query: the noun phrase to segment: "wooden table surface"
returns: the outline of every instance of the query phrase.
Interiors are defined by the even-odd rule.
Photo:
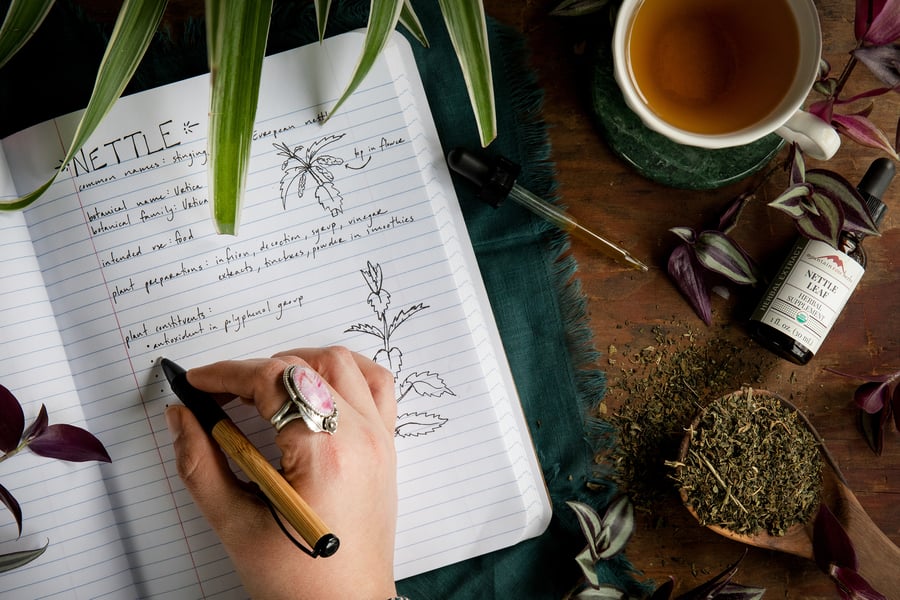
[[[635,371],[640,353],[659,361],[672,360],[680,348],[738,348],[742,367],[733,374],[734,390],[746,383],[778,392],[798,404],[824,438],[851,487],[870,516],[895,544],[900,544],[900,437],[893,429],[886,437],[882,456],[872,453],[856,427],[852,394],[858,383],[824,371],[828,367],[851,373],[878,374],[900,369],[900,281],[895,270],[900,249],[900,176],[884,198],[889,207],[880,238],[865,241],[869,269],[822,348],[810,363],[801,367],[776,358],[750,340],[742,328],[744,304],[757,292],[734,286],[729,299],[713,296],[713,325],[707,326],[695,315],[666,273],[666,261],[677,240],[668,230],[676,226],[702,227],[717,218],[723,206],[740,193],[761,185],[757,198],[745,211],[734,235],[768,272],[775,270],[795,233],[789,218],[765,205],[787,185],[782,171],[765,180],[761,174],[712,192],[671,189],[642,178],[612,152],[595,127],[589,100],[591,46],[606,43],[606,33],[587,19],[567,19],[548,15],[560,0],[485,0],[486,14],[524,33],[531,53],[530,62],[545,93],[543,116],[549,131],[561,200],[578,220],[613,239],[651,267],[647,274],[628,270],[575,241],[571,251],[579,266],[576,276],[584,289],[596,347],[604,353],[597,367],[608,373],[608,391],[602,408],[608,419],[626,404],[643,400],[633,393],[641,378],[660,384],[646,366]],[[676,593],[682,593],[703,582],[741,556],[745,547],[699,527],[678,501],[670,482],[663,479],[642,483],[660,490],[660,497],[639,506],[636,531],[625,550],[642,580],[662,583],[670,576],[676,579]],[[812,562],[751,547],[734,581],[746,585],[767,588],[766,598],[838,598],[833,584]],[[837,69],[842,68],[853,45],[854,0],[817,0],[824,34],[824,56]],[[845,140],[837,155],[825,165],[809,159],[809,167],[828,167],[856,184],[872,160],[884,154]],[[878,97],[871,118],[894,139],[900,108],[900,94]],[[115,17],[117,1],[81,0],[99,19]],[[857,68],[847,89],[860,91],[880,86],[864,67]],[[185,5],[189,13],[200,9],[198,0],[172,0],[170,11],[176,21]]]
[[[900,249],[900,176],[886,195],[888,210],[880,237],[865,240],[869,268],[819,353],[804,367],[774,358],[747,336],[743,328],[743,303],[757,291],[734,286],[729,299],[713,295],[713,324],[707,327],[694,313],[666,273],[666,262],[677,240],[668,228],[679,226],[701,227],[716,219],[723,206],[740,193],[762,183],[757,199],[746,210],[734,235],[768,272],[774,271],[795,233],[789,218],[765,205],[786,187],[786,176],[780,171],[764,182],[761,175],[710,192],[670,189],[641,177],[612,152],[594,125],[589,97],[590,73],[586,65],[592,44],[606,42],[602,28],[586,27],[586,19],[574,20],[547,15],[559,0],[485,0],[486,13],[524,33],[531,52],[530,62],[545,93],[543,116],[548,125],[561,200],[578,220],[612,238],[650,266],[648,274],[625,269],[576,241],[571,250],[579,265],[577,276],[586,295],[596,347],[604,354],[598,366],[607,372],[609,390],[604,402],[607,418],[625,403],[641,400],[628,397],[639,375],[628,373],[640,351],[663,354],[659,338],[704,348],[722,341],[740,348],[741,359],[758,369],[753,382],[733,381],[736,388],[745,383],[775,391],[797,403],[820,432],[855,494],[871,517],[896,545],[900,542],[900,436],[893,428],[887,435],[881,457],[871,451],[856,427],[852,394],[859,382],[834,375],[824,368],[863,374],[886,373],[900,369],[900,282],[896,268]],[[676,594],[689,590],[740,557],[745,547],[698,527],[671,491],[638,510],[638,526],[625,551],[643,578],[661,583],[671,576],[676,579]],[[751,547],[734,581],[767,589],[766,598],[838,598],[834,585],[811,561]],[[850,0],[817,0],[824,36],[823,54],[836,70],[841,69],[855,43],[853,36],[854,1]],[[885,154],[845,139],[837,155],[826,164],[808,160],[808,167],[828,167],[856,184],[873,159]],[[878,97],[871,117],[893,140],[900,111],[900,94]],[[864,67],[856,69],[847,89],[868,89],[880,86]],[[881,590],[892,598],[900,598],[900,590]],[[656,481],[661,490],[671,489],[669,481]]]

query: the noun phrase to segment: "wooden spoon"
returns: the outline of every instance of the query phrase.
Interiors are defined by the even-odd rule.
[[[822,501],[831,510],[847,532],[858,558],[858,571],[875,589],[892,600],[900,600],[900,551],[869,517],[849,487],[822,439],[806,416],[794,405],[777,394],[764,390],[753,390],[753,394],[775,397],[788,409],[795,411],[815,438],[824,459]],[[751,535],[739,534],[718,525],[710,524],[705,526],[723,536],[753,546],[780,551],[813,560],[814,554],[812,539],[814,518],[817,511],[813,511],[813,516],[806,522],[793,525],[781,536],[774,536],[764,531]],[[703,411],[693,421],[681,444],[678,463],[683,463],[687,455],[693,431],[698,427]],[[697,513],[689,504],[687,493],[682,489],[680,493],[683,502],[690,513],[699,520]]]

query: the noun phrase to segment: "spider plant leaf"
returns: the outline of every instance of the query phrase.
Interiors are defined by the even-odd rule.
[[[345,90],[330,112],[329,116],[335,113],[338,109],[360,85],[370,70],[386,43],[391,32],[395,28],[404,5],[404,0],[371,0],[370,12],[362,51],[350,81]]]
[[[99,69],[91,97],[59,169],[48,181],[37,189],[12,202],[0,203],[0,210],[16,210],[26,207],[42,195],[87,140],[121,95],[139,64],[156,31],[166,5],[166,0],[125,0],[120,10]]]
[[[399,21],[419,42],[423,47],[428,48],[429,44],[423,28],[419,19],[413,9],[409,0],[405,0],[400,14]]]
[[[324,39],[331,4],[331,0],[315,0],[315,9],[318,33],[320,44]]]
[[[445,22],[461,68],[477,123],[482,146],[486,147],[496,138],[497,128],[491,66],[484,9],[480,0],[439,0]]]
[[[209,66],[211,75],[210,112],[208,146],[210,161],[208,172],[210,194],[213,199],[213,218],[217,233],[236,235],[249,165],[250,151],[260,85],[260,79],[272,9],[272,0],[253,2],[233,2],[226,0],[206,0]]]
[[[8,8],[6,16],[0,30],[0,69],[25,44],[39,27],[54,4],[54,0],[12,0]]]

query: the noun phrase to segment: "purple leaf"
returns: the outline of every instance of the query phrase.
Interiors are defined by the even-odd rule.
[[[835,99],[830,97],[825,100],[812,103],[807,110],[827,123],[831,124]]]
[[[719,230],[726,233],[736,226],[741,213],[748,202],[754,198],[755,194],[749,191],[741,194],[731,203],[727,207],[720,217],[718,227]]]
[[[24,414],[21,405],[13,394],[5,387],[0,384],[0,451],[7,453],[16,448],[20,442],[24,427]]]
[[[900,431],[900,386],[897,386],[894,390],[892,398],[892,412],[896,428]]]
[[[847,115],[833,114],[833,121],[838,131],[863,146],[883,150],[895,159],[900,159],[884,133],[872,122],[868,118],[858,115]]]
[[[670,255],[668,263],[668,273],[675,281],[682,293],[688,300],[696,312],[708,326],[711,322],[711,309],[708,290],[702,272],[693,257],[692,247],[685,245],[679,245]]]
[[[41,408],[38,415],[31,425],[27,428],[23,434],[23,438],[27,440],[31,438],[36,437],[45,431],[48,425],[48,415],[46,407],[42,404]]]
[[[851,541],[843,527],[828,507],[823,503],[821,503],[813,524],[813,542],[814,556],[816,563],[822,571],[828,573],[831,565],[835,565],[855,570],[859,567],[856,554]]]
[[[20,505],[12,495],[4,486],[0,485],[0,499],[13,515],[17,524],[18,530],[18,535],[21,536],[22,530],[22,513]]]
[[[843,224],[842,229],[869,235],[880,235],[860,193],[850,182],[836,172],[818,169],[812,169],[807,174],[807,182],[812,184],[816,192],[824,194],[840,205],[843,218]]]
[[[81,462],[95,460],[106,462],[112,462],[103,445],[96,437],[84,429],[69,424],[55,424],[47,427],[40,436],[33,438],[29,443],[29,448],[35,453],[41,456],[75,462]]]
[[[670,575],[666,582],[659,586],[650,597],[649,600],[669,600],[674,589],[674,580]]]
[[[859,408],[870,414],[873,414],[879,411],[889,404],[890,400],[890,385],[886,382],[868,382],[859,386],[854,393],[854,401]]]
[[[900,0],[873,0],[873,13],[875,16],[863,37],[864,41],[872,45],[878,46],[891,43],[900,38]]]
[[[841,591],[847,594],[847,597],[857,600],[887,600],[887,598],[876,590],[860,575],[855,570],[835,565],[831,565],[827,572],[835,581]]]
[[[732,281],[739,284],[756,284],[757,278],[751,258],[739,245],[726,235],[717,231],[705,231],[700,234],[694,248],[697,258],[704,267],[727,278]]]
[[[879,456],[883,455],[884,440],[883,429],[884,415],[887,411],[879,411],[873,414],[868,413],[862,410],[857,410],[857,425],[859,430],[867,444],[874,453]]]
[[[857,41],[862,40],[869,28],[873,19],[881,10],[887,0],[856,0],[855,10],[854,33]]]

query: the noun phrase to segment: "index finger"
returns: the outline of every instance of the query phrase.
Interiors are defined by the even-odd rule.
[[[291,365],[301,363],[301,359],[289,360],[258,358],[260,359],[228,360],[189,369],[187,373],[187,380],[196,388],[214,394],[230,394],[254,403],[263,418],[270,419],[284,402],[286,397],[282,377],[285,369]]]

